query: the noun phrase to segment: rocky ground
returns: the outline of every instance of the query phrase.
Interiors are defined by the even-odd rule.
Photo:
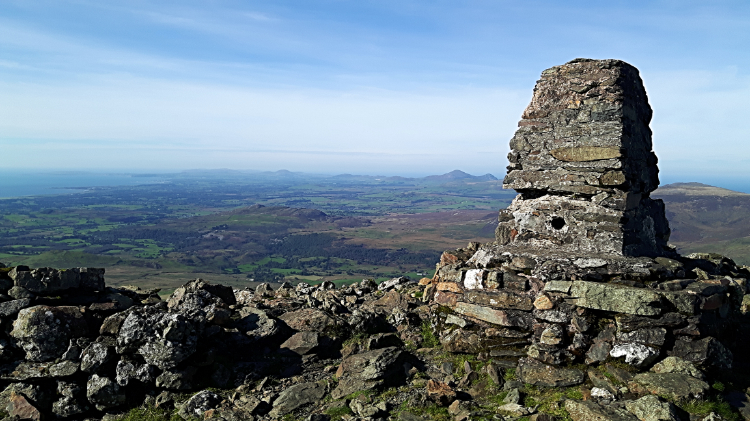
[[[612,356],[588,365],[552,366],[528,357],[528,345],[501,353],[456,351],[458,338],[489,327],[480,320],[460,315],[422,295],[432,284],[397,278],[378,285],[368,280],[337,290],[331,282],[316,286],[283,284],[274,290],[265,284],[254,290],[238,290],[197,280],[188,283],[163,302],[154,291],[105,287],[102,270],[82,269],[63,271],[19,267],[2,269],[0,315],[4,332],[0,346],[2,391],[0,403],[11,419],[111,419],[320,420],[730,420],[746,415],[743,378],[671,355],[654,365],[635,366]]]

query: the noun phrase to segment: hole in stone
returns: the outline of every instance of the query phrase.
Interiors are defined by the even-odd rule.
[[[562,229],[565,225],[565,221],[563,218],[559,217],[553,217],[551,221],[551,224],[554,229],[558,230]]]

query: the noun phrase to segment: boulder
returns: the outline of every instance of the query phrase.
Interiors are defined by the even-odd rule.
[[[0,303],[0,316],[5,318],[9,317],[14,316],[21,310],[30,306],[31,300],[28,298],[22,298],[24,299],[19,299],[7,301]]]
[[[81,354],[81,371],[88,373],[95,373],[102,366],[114,358],[116,354],[115,351],[115,341],[113,338],[101,337],[105,340],[95,342],[89,345]]]

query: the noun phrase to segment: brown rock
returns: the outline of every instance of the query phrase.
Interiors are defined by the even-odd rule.
[[[461,293],[462,291],[460,287],[456,283],[452,282],[441,282],[437,284],[437,290],[440,291],[446,291],[456,293]]]
[[[14,418],[24,420],[40,420],[42,416],[41,412],[35,407],[22,395],[11,392],[9,403],[7,409],[9,415]]]
[[[456,398],[456,393],[448,384],[441,382],[433,380],[429,380],[426,386],[427,394],[428,398],[437,403],[443,406],[447,406],[451,404]]]
[[[541,294],[534,302],[533,306],[537,309],[542,310],[548,310],[554,308],[554,304],[551,300],[548,295],[544,294]]]

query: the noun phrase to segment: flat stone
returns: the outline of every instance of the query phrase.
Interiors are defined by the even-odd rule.
[[[519,359],[517,374],[520,381],[538,386],[555,387],[564,387],[571,386],[583,383],[585,379],[584,373],[580,370],[573,368],[565,368],[557,367],[545,364],[530,358]]]
[[[52,362],[46,363],[38,363],[22,361],[0,366],[0,379],[22,381],[30,379],[55,378],[66,377],[73,375],[79,371],[79,363],[71,361],[64,361],[57,363]]]
[[[646,329],[641,329],[629,332],[624,332],[618,333],[617,338],[618,342],[632,342],[647,345],[660,346],[665,345],[667,330],[663,328],[648,328]]]
[[[581,307],[614,312],[648,316],[655,316],[661,314],[660,303],[660,295],[654,291],[643,288],[638,288],[615,284],[600,283],[581,281],[574,281],[569,295],[576,297],[576,305]]]
[[[559,292],[567,294],[570,290],[572,286],[573,282],[571,281],[548,281],[544,287],[544,291],[549,292]]]
[[[300,383],[292,386],[282,391],[278,398],[273,401],[273,408],[269,414],[272,417],[279,417],[289,413],[302,406],[320,401],[324,396],[326,392],[325,387],[317,383]]]
[[[12,300],[0,303],[0,317],[10,317],[15,315],[21,310],[29,306],[31,301],[29,298],[24,298],[22,299]]]
[[[528,331],[533,323],[533,318],[530,314],[523,312],[508,310],[499,310],[483,306],[462,302],[456,302],[455,312],[494,324],[502,326],[526,328]]]
[[[556,159],[567,162],[581,162],[601,160],[612,159],[621,157],[621,153],[619,148],[607,147],[581,146],[579,147],[560,148],[551,150],[550,154]]]
[[[529,311],[534,308],[532,299],[528,296],[515,293],[508,291],[498,290],[500,291],[467,291],[464,295],[463,300],[470,303],[500,309],[505,309]]]
[[[457,293],[462,293],[462,290],[460,286],[454,282],[439,282],[436,287],[438,291],[447,291]]]
[[[703,397],[709,390],[709,386],[706,382],[683,373],[641,373],[634,376],[632,381],[628,384],[631,390],[642,390],[652,394],[663,396],[668,396],[678,400],[694,398],[699,399]]]
[[[289,350],[299,355],[305,355],[311,353],[319,344],[318,334],[315,332],[298,332],[280,345],[280,348]]]
[[[564,404],[573,421],[640,421],[633,414],[621,409],[613,407],[604,407],[592,401],[584,401],[566,400]]]
[[[283,321],[291,328],[297,331],[308,331],[321,333],[328,328],[337,325],[337,320],[327,313],[321,310],[312,308],[306,308],[298,310],[284,313],[278,318]]]

